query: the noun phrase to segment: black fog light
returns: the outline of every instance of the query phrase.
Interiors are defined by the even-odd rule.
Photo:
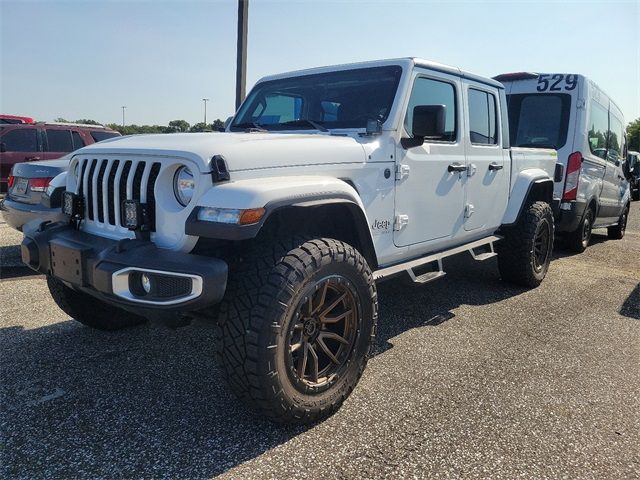
[[[137,200],[126,200],[123,202],[124,222],[124,226],[130,230],[135,230],[142,226],[144,219],[144,212],[142,204]]]
[[[71,217],[82,216],[83,210],[83,199],[82,197],[71,192],[65,191],[63,195],[62,207],[63,213]]]
[[[148,300],[162,300],[178,298],[188,296],[193,291],[193,281],[190,277],[143,271],[131,271],[128,277],[128,286],[129,290],[134,297],[141,298]]]

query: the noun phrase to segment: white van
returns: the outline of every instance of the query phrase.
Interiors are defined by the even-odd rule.
[[[558,150],[558,162],[565,167],[556,172],[554,196],[559,204],[556,214],[556,231],[565,237],[569,247],[578,252],[584,251],[590,240],[592,228],[608,227],[609,238],[620,238],[624,235],[630,202],[630,188],[622,167],[626,158],[623,114],[613,101],[592,81],[582,75],[574,74],[509,73],[493,77],[504,84],[508,100],[511,146],[554,148]]]

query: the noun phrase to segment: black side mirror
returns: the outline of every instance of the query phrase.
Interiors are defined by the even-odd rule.
[[[413,138],[401,138],[402,146],[406,149],[422,145],[425,139],[434,140],[440,140],[444,137],[445,129],[446,107],[443,105],[421,105],[414,107],[413,113],[412,132]]]
[[[4,142],[0,142],[0,153],[2,153],[6,152],[6,144]]]

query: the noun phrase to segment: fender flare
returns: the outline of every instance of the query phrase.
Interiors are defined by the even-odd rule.
[[[513,184],[510,195],[506,211],[503,217],[502,225],[512,225],[518,222],[521,215],[528,200],[533,197],[537,200],[545,200],[552,206],[553,196],[554,182],[545,170],[537,169],[529,169],[519,172]]]
[[[364,206],[355,188],[343,180],[332,177],[274,177],[268,178],[245,180],[216,185],[200,198],[187,220],[185,227],[185,234],[205,238],[236,241],[254,239],[262,228],[273,215],[286,209],[308,209],[331,205],[342,205],[348,210],[352,218],[357,237],[364,251],[362,253],[368,261],[373,262],[372,266],[376,264],[375,250]],[[197,220],[199,208],[209,206],[213,207],[246,209],[253,208],[265,208],[265,214],[258,223],[247,225],[225,224]]]

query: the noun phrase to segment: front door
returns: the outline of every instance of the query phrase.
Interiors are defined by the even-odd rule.
[[[446,113],[445,120],[445,137],[439,141],[426,141],[422,146],[405,149],[398,147],[397,158],[398,171],[396,189],[396,222],[394,234],[394,242],[396,246],[408,246],[435,239],[455,237],[463,230],[464,188],[463,180],[466,175],[466,164],[464,146],[461,140],[462,112],[458,109],[462,99],[460,79],[443,74],[437,78],[426,74],[416,73],[411,94],[406,112],[403,135],[410,135],[414,107],[420,105],[444,105]],[[465,169],[465,172],[451,171],[450,167]]]
[[[15,128],[7,128],[0,132],[0,143],[2,143],[4,152],[0,152],[0,191],[6,191],[6,183],[10,172],[14,164],[36,160],[40,160],[42,155],[38,138],[38,129],[34,126],[24,127],[20,126]]]
[[[482,85],[465,81],[466,103],[468,114],[468,133],[465,137],[468,171],[466,179],[465,219],[464,228],[468,231],[480,229],[495,229],[500,225],[504,212],[509,191],[509,170],[504,163],[509,161],[507,152],[502,148],[500,115],[497,98],[491,91],[484,89]]]

